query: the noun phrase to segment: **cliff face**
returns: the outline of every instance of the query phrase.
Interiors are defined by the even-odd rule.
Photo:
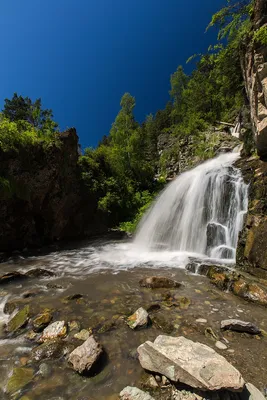
[[[34,145],[31,150],[15,152],[0,152],[0,176],[4,176],[9,182],[11,187],[11,193],[0,192],[0,251],[7,251],[15,249],[21,249],[25,247],[38,246],[60,239],[83,236],[99,232],[105,229],[99,222],[96,199],[84,195],[77,164],[78,158],[78,139],[75,129],[70,129],[60,135],[61,146],[51,145],[47,150],[41,145]]]
[[[250,103],[252,127],[258,152],[259,156],[263,159],[267,159],[267,47],[263,46],[256,42],[251,42],[248,46],[241,60],[243,74],[245,82],[247,94]],[[253,30],[255,31],[260,28],[267,25],[267,4],[266,0],[256,0],[253,18]]]

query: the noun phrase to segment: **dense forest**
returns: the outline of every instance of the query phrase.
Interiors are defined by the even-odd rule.
[[[79,158],[78,163],[81,181],[87,193],[97,199],[98,211],[104,214],[109,226],[133,231],[142,214],[166,181],[168,160],[178,155],[181,146],[190,146],[191,155],[201,161],[214,156],[218,135],[214,127],[217,121],[236,122],[246,107],[247,102],[240,62],[240,56],[245,50],[249,40],[267,44],[267,27],[255,31],[251,30],[251,16],[253,12],[253,1],[235,1],[227,0],[227,6],[214,15],[207,29],[218,27],[218,41],[216,45],[209,48],[206,54],[193,55],[187,62],[196,63],[193,72],[188,76],[180,65],[170,78],[170,99],[165,108],[147,116],[146,120],[140,124],[135,120],[134,111],[136,100],[130,93],[125,93],[120,102],[120,110],[108,134],[104,137],[96,148],[87,148]],[[54,121],[52,111],[42,109],[41,99],[34,101],[15,94],[12,99],[6,99],[0,118],[0,148],[2,152],[17,152],[29,150],[38,143],[48,151],[51,146],[60,146],[58,126]],[[0,184],[2,196],[11,196],[15,193],[7,175],[1,170]],[[171,148],[161,154],[158,149],[158,138],[163,133],[174,139]],[[253,151],[252,135],[247,134],[245,140],[245,150],[248,154]]]

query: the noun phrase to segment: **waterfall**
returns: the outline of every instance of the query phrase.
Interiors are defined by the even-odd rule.
[[[135,239],[135,244],[141,250],[160,250],[190,252],[201,254],[214,259],[222,259],[235,260],[235,255],[239,232],[243,225],[243,218],[247,210],[247,187],[242,178],[240,171],[232,165],[239,157],[239,153],[226,153],[204,163],[189,171],[182,174],[169,184],[166,189],[162,192],[140,222]]]

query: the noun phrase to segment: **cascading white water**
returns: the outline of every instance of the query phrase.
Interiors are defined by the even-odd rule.
[[[234,260],[239,232],[242,228],[244,215],[247,210],[247,187],[242,178],[240,171],[232,165],[239,157],[239,153],[226,153],[206,162],[193,169],[182,174],[169,184],[157,199],[140,223],[135,239],[135,245],[139,248],[146,251],[157,250],[178,251],[202,254],[215,259],[229,259]]]

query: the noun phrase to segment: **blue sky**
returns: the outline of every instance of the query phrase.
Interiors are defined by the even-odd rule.
[[[72,126],[76,127],[82,147],[95,146],[104,134],[108,134],[111,126],[119,110],[120,97],[127,91],[136,97],[135,117],[140,121],[144,120],[146,115],[153,113],[164,106],[168,100],[170,74],[174,72],[179,64],[185,64],[186,59],[194,53],[204,52],[210,44],[215,42],[216,34],[213,30],[205,34],[205,28],[210,20],[212,14],[225,4],[225,0],[54,0],[2,0],[0,4],[0,26],[1,48],[0,81],[1,92],[0,105],[2,109],[4,98],[9,98],[16,92],[33,99],[41,97],[45,108],[53,108],[55,119],[62,129]],[[189,72],[191,66],[184,66]]]

